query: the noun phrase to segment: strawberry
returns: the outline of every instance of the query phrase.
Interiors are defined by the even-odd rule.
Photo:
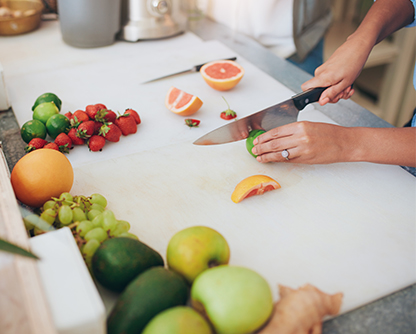
[[[198,127],[200,123],[200,120],[194,119],[185,119],[185,124],[190,127]]]
[[[27,146],[26,145],[25,150],[27,153],[37,149],[43,148],[48,142],[45,140],[41,138],[34,138],[32,139],[31,139]]]
[[[110,110],[100,109],[102,110],[98,111],[95,117],[95,120],[100,122],[107,123],[111,122],[114,123],[117,117],[116,113]]]
[[[84,139],[77,136],[77,129],[75,128],[71,128],[69,132],[68,131],[68,136],[71,140],[73,145],[81,145],[85,143],[85,141]]]
[[[100,128],[100,132],[99,134],[103,136],[106,140],[113,142],[117,142],[119,141],[122,134],[121,130],[120,130],[116,124],[112,123],[107,123],[109,124],[105,124]]]
[[[88,115],[85,111],[81,110],[78,110],[74,112],[73,116],[76,117],[76,120],[81,123],[82,122],[89,121],[90,119]]]
[[[221,111],[220,117],[225,120],[230,120],[236,118],[237,116],[236,112],[230,109],[230,108],[227,101],[226,101],[224,97],[223,98],[227,105],[228,109],[222,112]]]
[[[70,138],[67,134],[63,133],[61,133],[56,137],[55,141],[54,141],[57,146],[58,144],[59,150],[63,153],[69,153],[69,149],[73,148],[72,147],[72,142]]]
[[[101,127],[102,127],[103,123],[96,121],[94,121],[94,135],[98,135]]]
[[[125,114],[118,116],[116,120],[115,119],[115,124],[119,127],[123,135],[126,136],[130,134],[133,134],[137,132],[137,125],[135,119],[129,114]]]
[[[59,149],[58,145],[53,142],[51,142],[47,144],[42,148],[49,149],[54,149],[58,151],[59,151]]]
[[[127,110],[123,113],[125,114],[129,114],[134,118],[137,125],[138,125],[142,122],[141,121],[139,114],[134,110],[129,108],[130,109],[125,109]]]
[[[72,112],[68,111],[70,112],[65,113],[65,115],[70,121],[73,117],[73,116]]]
[[[94,133],[95,122],[91,120],[83,122],[78,126],[77,131],[77,136],[80,138],[85,139],[91,137]]]
[[[104,109],[105,110],[107,109],[105,105],[101,104],[96,104],[94,105],[88,105],[85,110],[90,119],[95,120],[95,115],[96,117],[97,112]]]
[[[101,151],[105,144],[105,138],[99,135],[92,135],[88,141],[88,146],[90,150],[94,152]]]

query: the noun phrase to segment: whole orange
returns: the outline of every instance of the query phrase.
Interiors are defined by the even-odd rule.
[[[52,197],[58,197],[63,192],[69,192],[73,184],[74,176],[73,169],[71,164],[64,154],[58,151],[50,149],[38,149],[27,154],[20,159],[13,168],[11,175],[11,183],[16,196],[18,200],[27,205],[33,207],[39,207]]]

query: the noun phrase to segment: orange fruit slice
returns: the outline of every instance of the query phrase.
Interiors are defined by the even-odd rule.
[[[213,88],[220,91],[224,91],[229,90],[236,86],[242,78],[245,72],[243,68],[237,63],[233,61],[224,60],[220,61],[215,61],[208,63],[201,67],[200,72],[205,81]]]
[[[179,115],[186,116],[191,115],[195,113],[199,110],[203,103],[199,98],[193,95],[187,93],[175,87],[171,87],[168,92],[165,99],[165,106],[171,111]]]
[[[27,154],[20,159],[13,168],[11,175],[11,182],[16,198],[26,205],[33,207],[39,207],[52,197],[59,197],[62,192],[69,192],[73,184],[74,174],[72,166],[64,154],[58,151],[49,149],[38,149]]]
[[[237,185],[231,196],[232,201],[236,203],[240,202],[244,199],[256,195],[261,195],[266,192],[277,189],[281,187],[279,183],[273,179],[265,175],[255,175],[248,177],[243,180],[239,183]]]

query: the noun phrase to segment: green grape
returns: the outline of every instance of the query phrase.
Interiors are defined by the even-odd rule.
[[[45,211],[50,208],[53,208],[55,206],[56,202],[53,200],[50,200],[46,201],[43,205],[43,211]]]
[[[139,238],[135,235],[131,233],[127,232],[123,232],[125,233],[121,233],[121,234],[117,236],[120,237],[125,237],[134,239],[139,240]]]
[[[120,235],[121,234],[128,232],[130,228],[130,224],[126,221],[118,220],[116,226],[114,230],[110,232],[111,235],[116,237]]]
[[[87,220],[87,217],[83,210],[80,207],[76,207],[72,209],[73,217],[72,221],[74,222],[79,221]]]
[[[96,227],[102,227],[103,223],[104,217],[102,213],[101,213],[94,217],[94,219],[92,221],[93,226]]]
[[[107,201],[105,197],[100,194],[96,193],[90,196],[90,202],[93,204],[98,204],[105,208],[107,205]]]
[[[104,207],[99,204],[94,203],[92,204],[91,205],[89,209],[92,210],[97,210],[101,212],[102,212],[106,209]]]
[[[23,218],[24,223],[26,228],[26,230],[30,231],[31,230],[36,226],[38,225],[39,220],[39,216],[35,214],[31,214]]]
[[[88,220],[92,221],[96,216],[101,214],[101,211],[93,209],[89,211],[87,215],[88,219]]]
[[[71,208],[67,205],[62,205],[59,209],[58,214],[59,220],[61,224],[65,226],[70,224],[72,222],[73,218],[73,212]]]
[[[108,236],[104,229],[99,227],[95,227],[97,228],[94,228],[85,234],[84,238],[87,242],[90,240],[95,239],[101,243],[101,242],[105,241],[108,237]]]
[[[55,210],[51,208],[47,209],[48,210],[43,211],[40,217],[44,221],[50,225],[54,224],[55,218],[57,214]]]
[[[99,241],[95,239],[91,239],[84,245],[81,252],[86,257],[92,257],[100,245],[100,243]]]
[[[94,228],[94,227],[91,221],[87,220],[84,220],[79,223],[76,229],[77,233],[82,237],[84,237],[86,234],[87,233]]]
[[[66,192],[65,192],[61,193],[61,194],[59,198],[59,200],[69,202],[73,202],[73,197],[70,193]]]
[[[103,215],[103,219],[102,226],[105,231],[111,231],[115,229],[117,222],[116,224],[116,219],[114,213],[110,210],[106,210],[101,214]]]

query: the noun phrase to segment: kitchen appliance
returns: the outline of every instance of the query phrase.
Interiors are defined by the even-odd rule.
[[[123,0],[122,5],[122,28],[119,34],[119,38],[127,41],[134,42],[145,39],[156,39],[170,37],[184,32],[186,24],[186,17],[182,12],[180,6],[180,0]]]
[[[296,122],[298,117],[299,111],[303,110],[308,104],[318,101],[322,93],[327,87],[320,87],[310,89],[304,92],[300,93],[285,101],[262,110],[216,129],[196,140],[193,144],[200,145],[213,145],[233,142],[247,138],[250,131],[257,129],[262,129],[267,131],[280,126],[291,123]]]

